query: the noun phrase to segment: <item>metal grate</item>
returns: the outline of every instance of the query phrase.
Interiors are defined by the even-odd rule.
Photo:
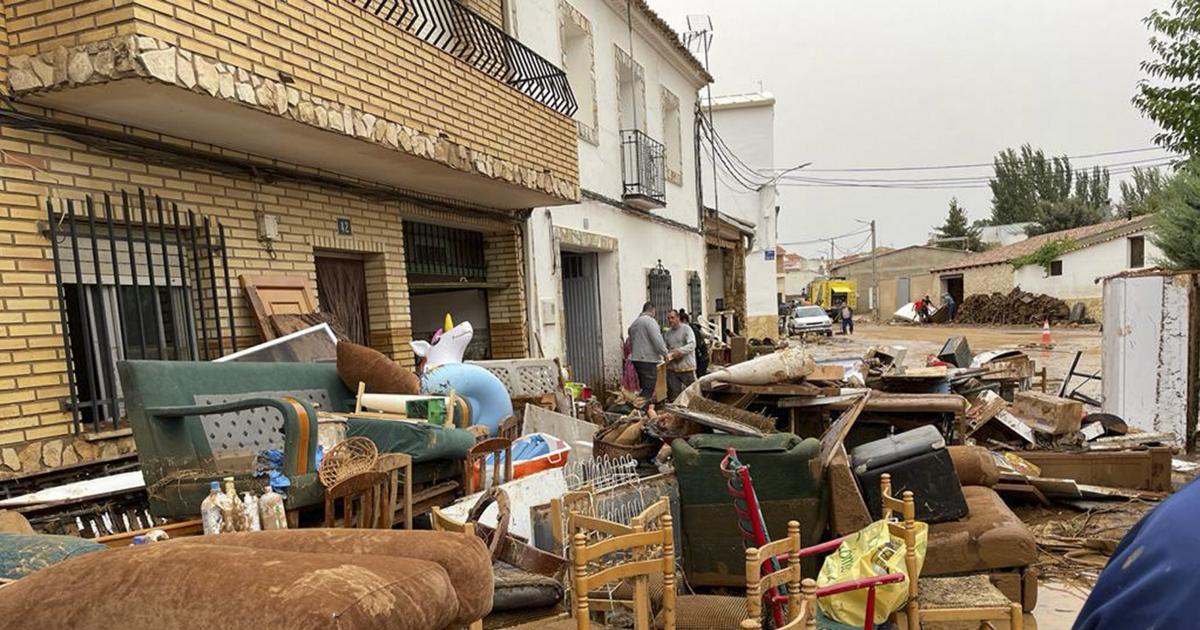
[[[508,35],[501,29],[454,0],[349,0],[354,4],[408,33],[436,47],[562,114],[572,116],[578,107],[565,73],[547,60]]]
[[[484,237],[483,233],[430,224],[406,221],[404,225],[406,271],[411,275],[441,277],[455,280],[486,281],[486,260],[484,250]]]
[[[622,148],[622,163],[624,187],[623,197],[634,197],[646,199],[665,205],[665,150],[662,144],[652,139],[641,130],[621,130]]]
[[[157,195],[150,204],[142,189],[134,197],[123,191],[117,207],[106,193],[99,206],[88,196],[81,200],[47,200],[48,237],[53,245],[53,262],[67,372],[70,411],[76,433],[88,425],[97,432],[105,425],[118,428],[123,404],[115,363],[121,359],[207,360],[238,349],[223,225],[189,210],[184,216],[173,202],[168,208]]]
[[[702,289],[700,276],[698,272],[693,271],[688,274],[688,304],[689,313],[694,322],[700,316],[702,308]]]
[[[656,318],[661,326],[665,326],[667,312],[673,308],[671,278],[670,271],[664,268],[660,259],[656,266],[647,271],[647,299],[656,308]]]

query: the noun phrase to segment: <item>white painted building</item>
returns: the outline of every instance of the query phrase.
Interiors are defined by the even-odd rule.
[[[718,151],[725,151],[727,159],[718,161],[715,184],[711,149],[701,151],[704,204],[708,210],[706,231],[708,238],[709,298],[707,307],[718,311],[718,298],[723,309],[735,311],[740,321],[739,332],[751,338],[776,337],[778,333],[778,308],[779,300],[776,261],[777,188],[763,177],[752,179],[750,171],[770,176],[775,166],[774,133],[774,113],[775,99],[770,93],[752,93],[714,97],[712,105],[712,121],[718,140]],[[740,246],[730,247],[729,239],[721,239],[720,231],[731,233],[730,228],[739,233]],[[725,259],[731,256],[742,257],[740,265],[731,264]],[[739,176],[724,165],[726,161],[736,164],[733,168],[742,172]],[[708,103],[705,98],[701,106],[707,111]]]
[[[666,23],[641,0],[527,0],[510,4],[509,30],[521,41],[565,69],[578,103],[580,182],[583,201],[577,205],[534,209],[528,223],[528,286],[534,356],[559,357],[575,378],[596,387],[614,384],[619,377],[625,331],[647,300],[658,302],[661,318],[669,307],[702,308],[706,245],[701,231],[694,136],[697,93],[711,78]]]
[[[980,228],[980,240],[983,244],[993,246],[1006,246],[1028,239],[1026,229],[1036,224],[1032,222],[1021,222],[1009,224],[984,226]],[[931,233],[931,237],[936,236]]]

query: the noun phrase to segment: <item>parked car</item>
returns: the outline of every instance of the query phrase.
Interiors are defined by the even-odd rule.
[[[832,320],[820,306],[811,305],[809,306],[800,306],[793,309],[788,319],[787,328],[790,335],[810,333],[822,334],[828,336],[832,336]]]

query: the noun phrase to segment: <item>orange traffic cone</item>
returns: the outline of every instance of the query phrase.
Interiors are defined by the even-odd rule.
[[[1045,319],[1043,325],[1041,340],[1041,346],[1049,347],[1053,345],[1051,337],[1050,327],[1048,319]]]

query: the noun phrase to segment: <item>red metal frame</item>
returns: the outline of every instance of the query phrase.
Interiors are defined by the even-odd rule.
[[[738,518],[738,527],[749,546],[760,547],[769,542],[764,519],[759,506],[747,465],[740,465],[735,469],[731,467],[732,461],[736,461],[736,450],[729,448],[719,467],[729,480],[726,487],[734,500],[734,508]],[[902,582],[907,578],[902,572],[836,583],[817,590],[816,596],[820,598],[856,590],[869,589],[865,611],[864,630],[875,630],[874,615],[876,599],[876,587],[883,585]],[[773,618],[778,626],[784,625],[783,606],[787,601],[787,595],[783,588],[778,588],[764,595],[772,607]],[[799,553],[801,558],[829,553],[838,548],[849,536],[844,536],[801,549]],[[789,557],[785,553],[764,561],[764,575],[779,570]],[[741,483],[740,489],[735,486],[735,474],[737,481]],[[745,503],[744,509],[739,505],[738,500]]]

